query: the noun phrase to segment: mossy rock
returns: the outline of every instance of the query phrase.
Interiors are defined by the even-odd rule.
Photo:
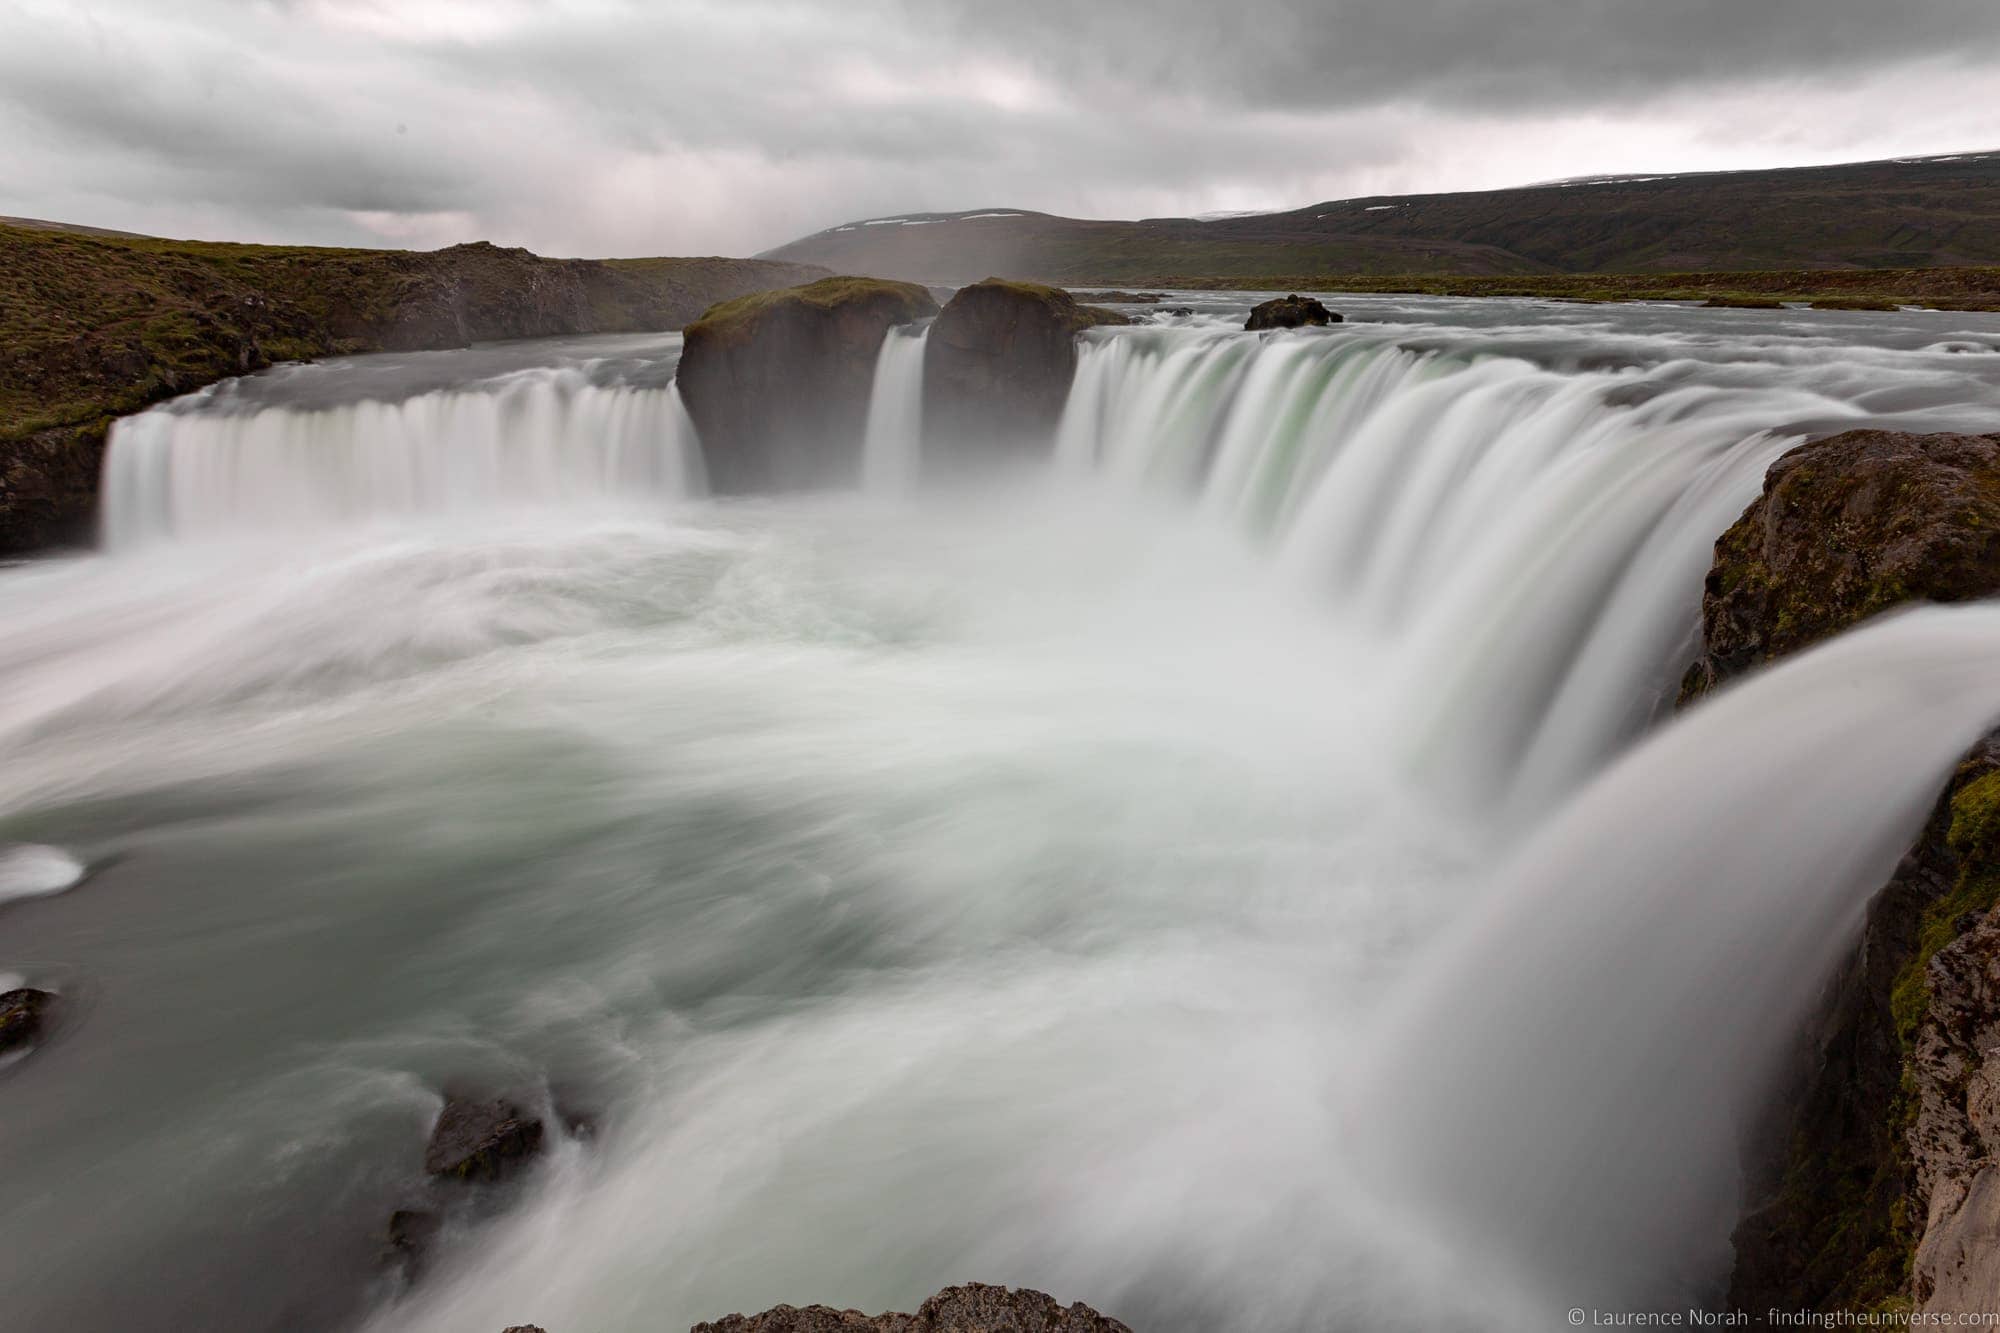
[[[1320,326],[1343,322],[1343,317],[1314,298],[1292,294],[1258,304],[1250,311],[1244,326],[1247,331],[1253,331]]]
[[[2000,595],[2000,436],[1918,435],[1862,429],[1801,445],[1782,456],[1767,473],[1763,493],[1719,540],[1703,598],[1703,654],[1682,682],[1683,702],[1762,664],[1803,649],[1887,609],[1914,602],[1958,602]]]
[[[867,412],[878,353],[889,330],[938,313],[928,290],[915,284],[860,277],[833,277],[798,286],[751,294],[713,307],[685,330],[686,344],[675,377],[700,438],[711,488],[722,495],[848,486],[859,481]]]
[[[924,393],[927,444],[932,456],[973,462],[1001,453],[1046,454],[1064,406],[1078,365],[1078,336],[1089,328],[1131,323],[1123,314],[1086,305],[1059,287],[990,277],[960,289],[945,306],[931,332],[925,356]]]

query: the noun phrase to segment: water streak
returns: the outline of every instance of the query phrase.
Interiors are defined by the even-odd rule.
[[[438,389],[393,401],[368,400],[308,410],[268,405],[249,411],[204,411],[200,395],[117,423],[106,455],[104,490],[104,539],[113,548],[166,540],[339,524],[384,517],[475,511],[497,507],[671,499],[699,492],[701,471],[693,431],[675,388],[593,384],[581,370],[569,368],[525,370],[475,385]]]

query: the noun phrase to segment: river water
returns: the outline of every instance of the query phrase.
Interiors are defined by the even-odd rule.
[[[1896,616],[1669,723],[1664,705],[1691,653],[1709,549],[1787,446],[1846,425],[2000,431],[2000,317],[1348,298],[1337,329],[1255,337],[1235,331],[1251,295],[1183,294],[1194,313],[1091,334],[1051,464],[963,486],[922,484],[921,335],[895,334],[879,369],[860,492],[726,502],[703,499],[698,444],[670,383],[677,337],[568,340],[278,368],[122,423],[107,459],[104,550],[0,571],[0,971],[63,994],[51,1039],[0,1074],[0,1323],[25,1329],[660,1330],[783,1301],[903,1309],[956,1280],[1033,1284],[1149,1329],[1546,1328],[1572,1305],[1651,1309],[1719,1298],[1748,1128],[1819,987],[1958,753],[2000,714],[2000,608]],[[423,1281],[404,1291],[378,1263],[386,1217],[415,1192],[426,1133],[449,1083],[586,1113],[493,1219],[455,1226]]]

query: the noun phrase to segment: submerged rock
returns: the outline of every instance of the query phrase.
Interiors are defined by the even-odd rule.
[[[1040,1291],[974,1283],[946,1288],[925,1301],[915,1314],[890,1313],[870,1317],[856,1310],[838,1310],[822,1305],[799,1308],[781,1305],[754,1316],[736,1314],[694,1326],[690,1333],[1132,1333],[1126,1325],[1078,1303],[1064,1308],[1052,1297]]]
[[[711,489],[724,495],[850,485],[860,480],[867,411],[878,353],[889,329],[936,314],[938,307],[925,288],[913,284],[858,277],[839,277],[739,298],[711,308],[685,331],[685,346],[675,379],[700,437]]]
[[[50,992],[28,987],[19,987],[0,993],[0,1058],[31,1047],[41,1038],[49,1012],[55,1003],[56,997]]]
[[[1293,294],[1261,303],[1252,309],[1244,326],[1247,331],[1320,326],[1343,322],[1342,315],[1331,311],[1316,299]]]
[[[464,1181],[497,1182],[512,1175],[540,1151],[544,1135],[543,1122],[504,1100],[482,1100],[453,1096],[448,1098],[425,1151],[424,1168],[427,1174]]]
[[[1129,324],[1125,315],[1086,306],[1062,288],[990,278],[959,290],[939,316],[930,333],[925,353],[923,394],[926,444],[949,452],[984,454],[995,444],[1038,451],[1048,448],[1068,396],[1078,361],[1077,334],[1091,326]]]
[[[504,1201],[507,1193],[491,1188],[515,1179],[544,1149],[545,1123],[508,1100],[449,1093],[425,1147],[423,1170],[429,1179],[420,1195],[392,1213],[386,1226],[383,1262],[410,1284],[422,1275],[445,1232],[448,1218],[461,1222],[486,1215]]]
[[[1914,601],[1957,602],[2000,594],[2000,436],[1920,435],[1861,429],[1809,443],[1782,455],[1768,472],[1763,493],[1718,541],[1703,600],[1703,654],[1682,682],[1683,701],[1769,660],[1803,649],[1880,611]]]
[[[1869,908],[1861,945],[1841,978],[1778,1116],[1763,1198],[1737,1227],[1729,1303],[1738,1310],[1872,1308],[1895,1300],[1942,1312],[2000,1307],[2000,957],[2000,733],[1979,745],[1955,772],[1916,843]],[[1855,431],[1799,446],[1771,466],[1762,494],[1719,541],[1703,599],[1703,654],[1682,681],[1683,704],[1746,671],[1819,642],[1879,612],[1913,601],[1954,602],[2000,595],[2000,437]]]

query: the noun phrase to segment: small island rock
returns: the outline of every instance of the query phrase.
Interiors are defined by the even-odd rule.
[[[1261,303],[1252,309],[1244,326],[1247,331],[1293,328],[1305,326],[1322,326],[1344,321],[1342,315],[1331,311],[1316,299],[1293,294]]]

